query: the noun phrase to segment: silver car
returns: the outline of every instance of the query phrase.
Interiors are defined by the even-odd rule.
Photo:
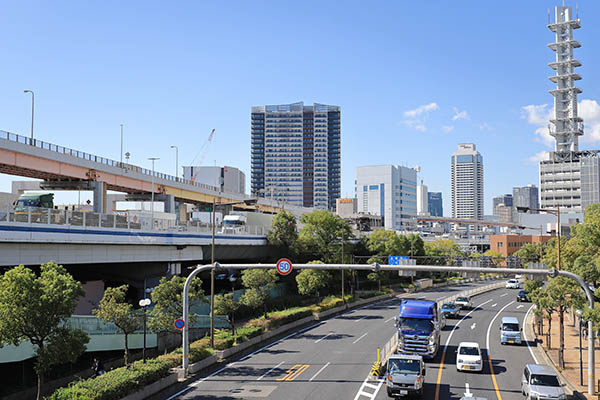
[[[460,296],[462,297],[457,297],[454,302],[461,307],[462,310],[469,310],[472,308],[472,304],[469,298],[468,297]]]
[[[521,385],[522,393],[528,399],[566,400],[566,395],[563,388],[564,384],[561,384],[554,369],[547,365],[527,364],[525,367],[523,372]]]

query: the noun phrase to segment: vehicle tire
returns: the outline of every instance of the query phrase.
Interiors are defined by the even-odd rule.
[[[418,396],[419,398],[423,398],[424,394],[424,389],[422,386],[421,388],[418,392]]]
[[[387,393],[388,397],[394,398],[394,396],[393,396],[391,391],[388,387],[387,389]]]

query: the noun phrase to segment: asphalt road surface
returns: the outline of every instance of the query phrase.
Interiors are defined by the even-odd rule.
[[[398,313],[400,299],[393,299],[363,307],[315,324],[287,336],[235,361],[208,375],[200,375],[181,390],[166,399],[279,399],[283,400],[308,399],[341,399],[368,400],[388,398],[384,381],[367,379],[376,355],[376,348],[387,343],[394,333],[393,317]],[[523,399],[520,390],[520,377],[525,364],[534,362],[532,354],[525,343],[521,345],[499,345],[499,326],[502,316],[515,316],[522,323],[531,303],[516,303],[517,289],[499,289],[472,297],[473,310],[461,311],[460,319],[448,320],[441,339],[441,349],[435,360],[426,361],[425,398],[438,400],[457,399],[468,393],[489,399]],[[455,366],[457,345],[463,341],[479,342],[484,358],[483,372],[457,372]],[[458,292],[490,283],[484,282],[436,289],[415,294],[408,297],[424,297],[431,300],[438,300]]]

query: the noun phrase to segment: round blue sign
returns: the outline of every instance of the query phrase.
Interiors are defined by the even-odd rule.
[[[178,329],[180,330],[184,328],[185,324],[184,320],[182,319],[176,319],[174,323],[174,326]]]

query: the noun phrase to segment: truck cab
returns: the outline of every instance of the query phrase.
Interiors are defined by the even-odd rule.
[[[220,233],[241,233],[245,232],[246,222],[246,216],[240,215],[226,215],[223,219],[223,227]]]
[[[421,397],[423,396],[424,376],[425,378],[426,370],[422,357],[418,355],[398,354],[392,354],[389,359],[387,365],[386,377],[387,391],[388,396],[394,398],[415,394]]]
[[[398,343],[397,350],[402,353],[419,355],[425,358],[434,358],[439,348],[442,325],[442,317],[437,307],[437,303],[433,301],[402,299],[399,315],[395,318],[395,324],[398,330]]]

